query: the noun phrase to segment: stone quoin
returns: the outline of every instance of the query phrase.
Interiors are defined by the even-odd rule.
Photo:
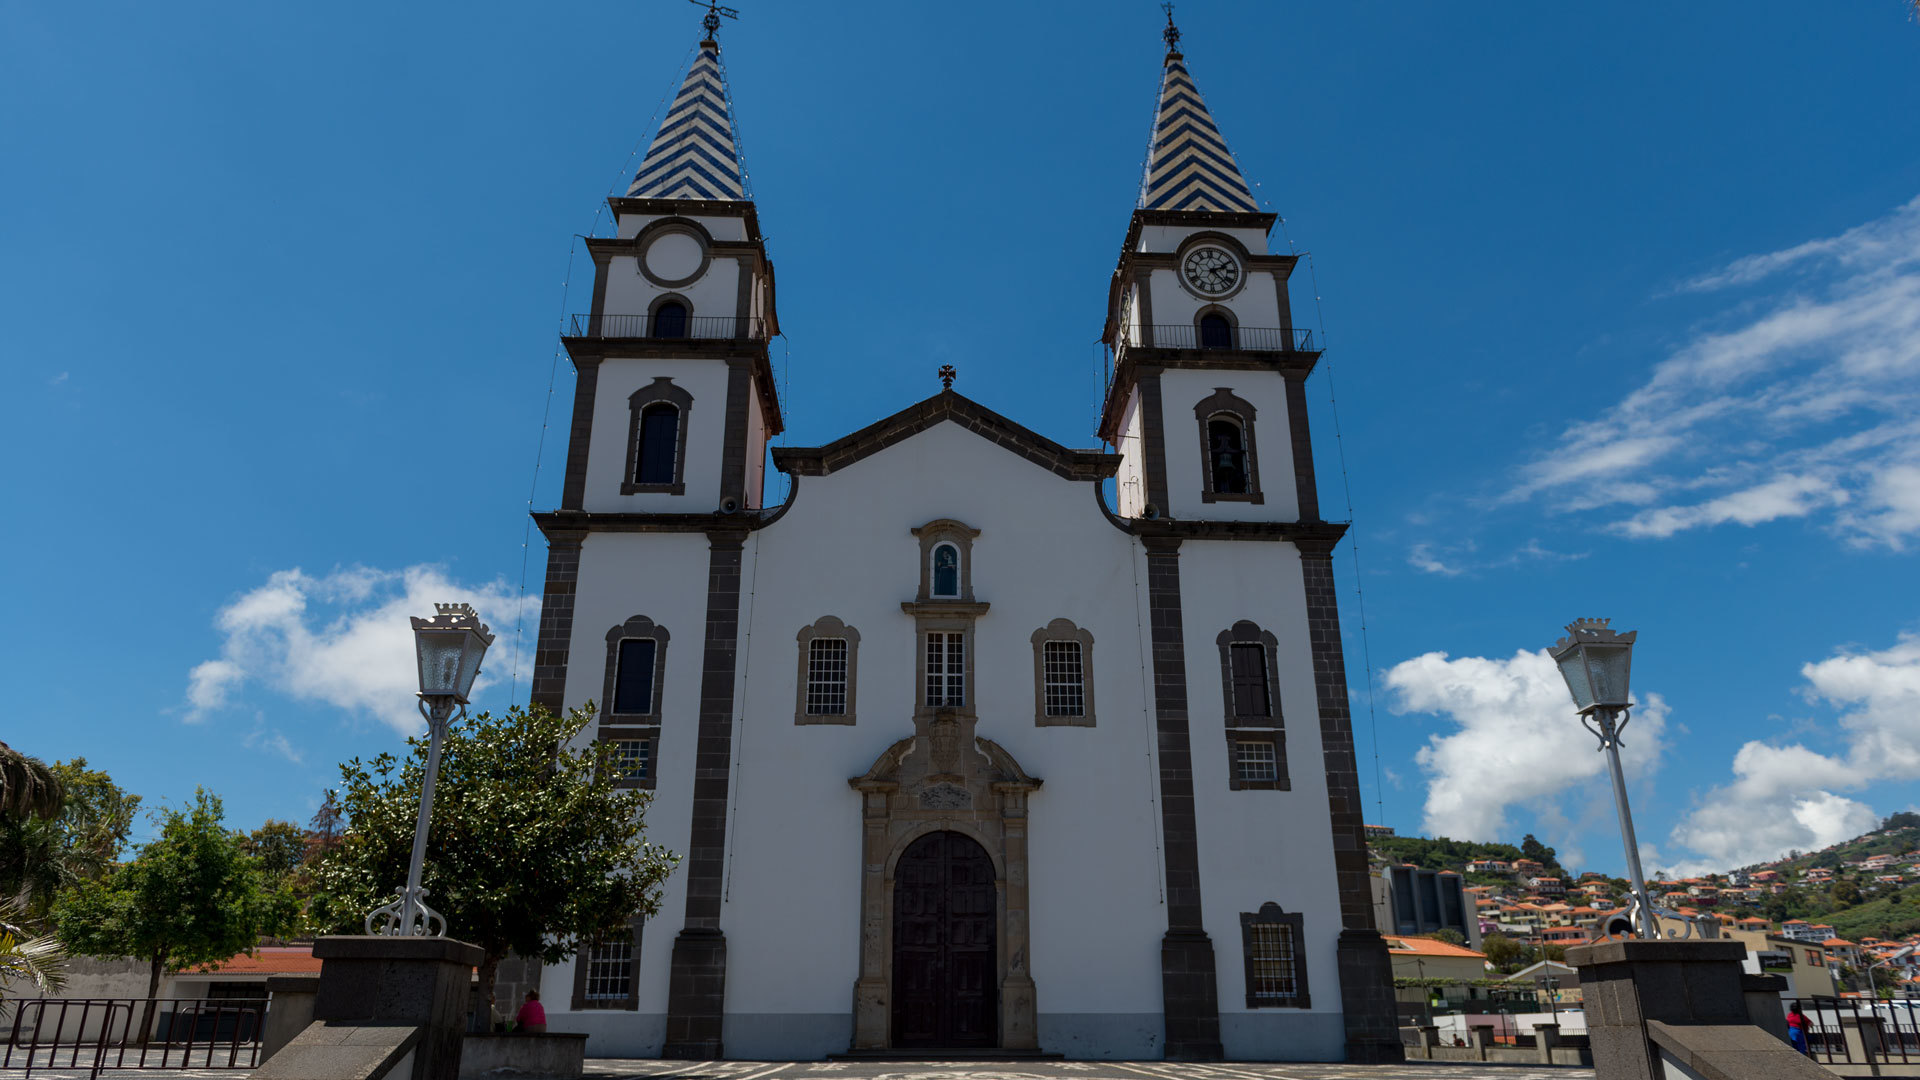
[[[617,743],[627,783],[651,789],[650,838],[684,855],[657,917],[539,974],[552,1032],[587,1032],[593,1056],[803,1059],[853,1051],[972,1049],[1128,1059],[1399,1060],[1390,966],[1372,916],[1331,555],[1346,527],[1319,517],[1303,386],[1320,355],[1290,315],[1291,255],[1268,250],[1275,214],[1261,210],[1193,82],[1170,25],[1150,157],[1110,290],[1103,335],[1115,362],[1095,436],[1110,449],[1070,449],[1013,422],[950,385],[865,428],[818,447],[768,449],[784,424],[767,344],[779,331],[772,269],[741,169],[719,44],[705,39],[627,194],[611,199],[616,235],[589,241],[596,272],[591,312],[576,317],[564,342],[578,373],[561,507],[534,516],[550,545],[532,700],[552,708],[598,706],[589,739]],[[764,505],[768,460],[793,481],[784,505]]]

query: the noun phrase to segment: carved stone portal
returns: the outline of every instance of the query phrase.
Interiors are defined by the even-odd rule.
[[[1027,814],[1029,794],[1041,786],[998,744],[974,735],[976,719],[965,710],[923,709],[915,719],[916,734],[891,745],[865,774],[848,782],[863,798],[862,923],[859,976],[856,983],[853,1050],[891,1047],[894,872],[899,857],[913,841],[930,832],[952,830],[974,838],[994,861],[998,905],[999,1045],[1006,1049],[1037,1049],[1036,1000],[1029,964]]]

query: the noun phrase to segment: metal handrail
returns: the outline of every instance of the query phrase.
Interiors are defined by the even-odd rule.
[[[765,320],[759,317],[746,318],[705,316],[662,319],[656,315],[640,314],[575,314],[570,317],[569,336],[592,338],[631,338],[719,340],[737,339],[762,340],[766,337]]]
[[[1266,352],[1315,352],[1311,329],[1295,328],[1226,327],[1205,329],[1195,324],[1154,324],[1125,327],[1121,333],[1121,347],[1136,346],[1146,348],[1187,349],[1215,349]]]
[[[16,1011],[0,1054],[0,1069],[21,1069],[25,1078],[35,1069],[86,1069],[93,1077],[108,1069],[252,1069],[258,1065],[267,999],[45,998],[14,1001]],[[23,1033],[29,1010],[33,1010],[33,1024]],[[211,1019],[206,1038],[200,1036],[201,1025]],[[48,1013],[56,1013],[48,1031]]]

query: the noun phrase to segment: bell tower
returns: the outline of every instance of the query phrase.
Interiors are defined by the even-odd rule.
[[[768,340],[778,332],[772,269],[742,168],[716,31],[720,19],[710,11],[698,53],[625,195],[608,199],[616,222],[615,237],[587,239],[596,274],[589,312],[571,316],[564,343],[578,373],[562,507],[596,513],[734,513],[761,507],[766,444],[783,426],[768,353]]]
[[[1278,215],[1261,210],[1190,74],[1169,12],[1162,80],[1142,187],[1112,280],[1104,338],[1116,359],[1098,434],[1123,456],[1117,479],[1119,514],[1130,519],[1319,521],[1305,417],[1304,381],[1318,356],[1310,331],[1294,328],[1287,285],[1297,257],[1269,252],[1269,235]]]

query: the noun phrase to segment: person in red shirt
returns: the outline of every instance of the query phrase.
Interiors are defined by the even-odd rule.
[[[538,990],[527,990],[525,1001],[516,1014],[516,1031],[533,1035],[546,1033],[547,1021],[543,1006],[539,1000]]]

